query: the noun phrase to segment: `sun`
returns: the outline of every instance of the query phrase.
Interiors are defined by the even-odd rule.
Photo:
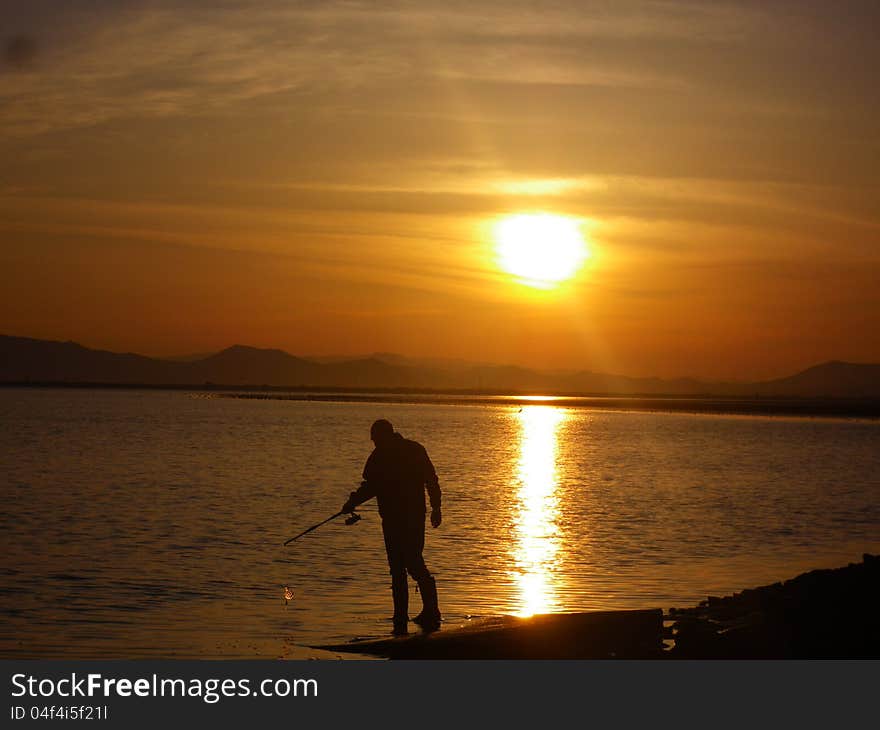
[[[580,220],[566,216],[546,213],[525,213],[504,217],[495,224],[493,232],[498,263],[501,269],[517,278],[520,283],[536,288],[549,289],[574,276],[590,255],[581,231]]]

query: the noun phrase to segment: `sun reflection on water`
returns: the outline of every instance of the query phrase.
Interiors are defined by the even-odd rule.
[[[557,408],[545,406],[525,406],[515,414],[521,426],[520,456],[517,474],[517,492],[518,510],[515,521],[515,536],[514,561],[517,569],[514,575],[518,590],[516,615],[526,616],[553,611],[558,605],[555,574],[559,547],[558,527],[556,522],[559,502],[556,492],[558,484],[557,455],[559,427],[567,418],[566,412]]]

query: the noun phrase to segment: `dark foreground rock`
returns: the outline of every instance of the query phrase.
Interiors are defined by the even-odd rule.
[[[880,557],[865,554],[862,562],[838,569],[814,570],[787,581],[744,591],[724,598],[710,597],[695,608],[671,609],[675,645],[668,653],[670,658],[695,659],[767,659],[880,658]]]

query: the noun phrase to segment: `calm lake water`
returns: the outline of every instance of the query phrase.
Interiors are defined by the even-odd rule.
[[[339,519],[284,549],[282,541],[335,512],[360,480],[372,420],[386,416],[405,435],[425,443],[438,471],[444,495],[444,523],[427,533],[426,561],[437,577],[443,615],[451,625],[484,615],[692,605],[700,599],[795,576],[806,569],[842,565],[880,549],[880,422],[606,411],[551,406],[340,403],[214,398],[181,391],[2,389],[0,393],[0,545],[4,555],[0,580],[0,657],[302,657],[303,646],[390,631],[391,597],[378,516],[373,502],[363,506],[364,521],[347,528]],[[295,597],[285,605],[282,586],[289,585]],[[421,605],[414,592],[411,614]]]

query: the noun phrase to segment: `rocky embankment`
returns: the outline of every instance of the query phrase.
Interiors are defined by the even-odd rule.
[[[742,591],[726,597],[710,597],[695,608],[670,609],[669,619],[673,620],[674,647],[666,653],[669,658],[694,659],[783,659],[880,658],[880,556],[864,554],[863,562],[836,569],[814,570],[784,582]]]

